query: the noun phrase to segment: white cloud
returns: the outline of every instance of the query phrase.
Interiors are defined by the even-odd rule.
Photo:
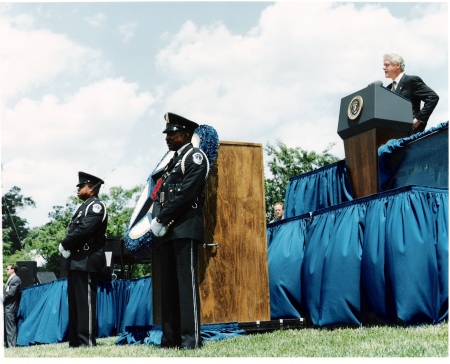
[[[74,194],[78,171],[83,170],[103,177],[119,163],[125,154],[134,126],[148,111],[155,101],[151,93],[141,91],[138,84],[126,82],[123,78],[100,78],[110,70],[110,64],[99,51],[78,45],[66,36],[45,30],[34,30],[31,16],[21,16],[12,21],[0,22],[2,41],[1,56],[2,76],[2,96],[9,96],[11,101],[2,101],[1,125],[2,165],[2,187],[6,192],[13,186],[20,186],[24,195],[33,197],[39,209],[26,209],[25,217],[32,217],[33,225],[37,221],[44,221],[54,205],[64,205],[66,197]],[[79,78],[79,83],[72,82],[72,92],[47,93],[39,98],[23,97],[14,103],[11,98],[43,84],[53,85],[60,76],[67,80],[68,74]]]
[[[60,155],[66,157],[87,158],[91,155],[95,155],[106,148],[110,150],[110,156],[116,158],[123,154],[123,148],[126,141],[126,132],[147,110],[153,102],[152,96],[148,93],[137,94],[138,85],[127,83],[120,79],[107,79],[82,88],[74,95],[64,100],[59,100],[53,95],[45,95],[41,101],[36,101],[29,99],[22,99],[14,109],[7,109],[5,113],[5,119],[2,124],[2,145],[7,152],[3,157],[10,158],[11,155],[31,155],[42,158],[56,158]]]
[[[107,18],[105,14],[101,13],[97,13],[96,15],[85,17],[84,20],[85,21],[90,25],[94,27],[99,27],[103,25],[106,22]]]
[[[100,77],[108,73],[111,67],[110,63],[103,59],[100,51],[81,46],[72,41],[65,34],[56,34],[46,30],[38,30],[30,29],[33,22],[31,17],[27,15],[14,18],[2,18],[0,25],[0,37],[2,45],[0,49],[0,80],[2,87],[2,96],[11,97],[23,92],[29,91],[33,88],[43,85],[48,85],[59,74],[63,72],[73,73],[83,69],[85,79]]]
[[[129,23],[119,25],[119,33],[122,39],[122,43],[127,43],[129,40],[133,38],[137,29],[139,25],[139,21],[134,21],[132,22],[127,22]]]

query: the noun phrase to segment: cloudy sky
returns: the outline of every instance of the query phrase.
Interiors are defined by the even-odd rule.
[[[383,54],[392,51],[402,54],[406,62],[406,73],[418,75],[440,95],[440,101],[427,125],[433,126],[448,120],[448,3],[320,2],[235,2],[31,3],[2,3],[0,7],[0,66],[2,195],[15,185],[37,202],[37,209],[26,208],[21,214],[32,227],[46,223],[54,205],[64,205],[68,197],[75,194],[78,170],[106,178],[106,190],[112,186],[132,187],[144,183],[167,150],[162,132],[165,112],[170,111],[215,128],[220,140],[268,144],[280,140],[291,146],[321,152],[331,143],[336,143],[331,152],[340,158],[344,158],[343,142],[336,133],[341,99],[377,80],[388,83],[382,70]]]

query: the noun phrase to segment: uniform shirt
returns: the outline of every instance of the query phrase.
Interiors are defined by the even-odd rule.
[[[83,203],[77,210],[73,216],[68,228],[68,233],[61,243],[64,249],[72,252],[67,262],[67,269],[72,270],[84,270],[92,272],[100,271],[106,264],[103,250],[103,246],[106,242],[105,232],[106,232],[108,217],[105,205],[97,196],[92,196]]]
[[[180,154],[170,163],[165,168],[162,175],[162,184],[156,195],[153,208],[153,217],[156,217],[160,223],[169,227],[167,234],[159,239],[163,241],[185,238],[195,239],[203,243],[204,239],[204,226],[203,215],[204,191],[209,165],[206,155],[199,149],[194,148],[190,142],[184,148],[180,148]]]

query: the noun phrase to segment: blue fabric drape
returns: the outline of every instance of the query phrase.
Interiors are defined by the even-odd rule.
[[[148,325],[152,324],[152,279],[147,277],[136,279],[131,281],[128,291],[129,291],[129,298],[120,328],[120,332],[124,331],[126,326],[144,325]]]
[[[63,341],[67,334],[68,330],[68,311],[67,288],[67,280],[60,280],[47,283],[41,286],[32,286],[23,290],[22,297],[26,296],[25,301],[21,301],[19,308],[19,314],[21,318],[21,323],[18,327],[18,332],[17,345],[26,346],[38,343],[53,343]]]
[[[126,329],[115,342],[116,345],[140,344],[161,346],[162,330],[160,325],[154,326],[148,325],[146,326],[128,326]],[[211,324],[204,324],[200,326],[202,339],[204,341],[212,341],[223,340],[232,337],[246,335],[246,331],[239,328],[238,323],[232,322],[233,323]]]
[[[303,299],[302,304],[312,324],[318,326],[341,325],[361,325],[360,288],[360,277],[363,233],[362,225],[366,208],[365,204],[346,203],[344,207],[326,209],[313,215],[313,220],[310,226],[308,227],[302,272],[301,286]]]
[[[99,280],[97,299],[97,316],[98,328],[97,337],[107,337],[118,334],[120,331],[124,313],[127,306],[128,298],[127,292],[130,282],[126,280],[119,280],[109,281]]]
[[[380,190],[384,191],[395,188],[411,185],[417,185],[433,187],[448,188],[448,121],[406,138],[389,140],[387,143],[378,148],[378,166],[380,186]]]
[[[353,200],[353,195],[346,168],[345,160],[340,161],[304,174],[291,178],[286,189],[285,204],[284,213],[286,218],[294,217],[328,207],[337,205],[344,202]]]
[[[313,214],[313,220],[307,231],[301,278],[301,312],[316,326],[365,324],[382,322],[390,324],[412,325],[422,323],[437,323],[448,317],[448,190],[413,186],[409,186],[357,200]]]
[[[55,343],[67,340],[68,330],[68,310],[67,279],[62,279],[45,284],[32,286],[22,289],[22,297],[19,308],[18,317],[18,345],[25,346],[36,344]],[[126,325],[147,325],[152,323],[151,277],[144,277],[133,280],[123,280],[107,281],[99,280],[97,299],[97,326],[98,330],[97,337],[107,337],[118,334],[123,331]]]
[[[300,311],[301,294],[300,289],[301,269],[303,258],[303,247],[305,243],[305,235],[306,227],[309,223],[310,215],[306,214],[296,218],[286,219],[280,221],[269,225],[268,228],[269,245],[268,254],[269,288],[270,296],[271,319],[286,318],[301,318]]]
[[[386,193],[370,202],[366,219],[366,231],[375,233],[365,235],[362,272],[363,300],[366,306],[368,323],[388,323],[402,325],[425,323],[436,323],[442,320],[448,311],[448,256],[443,257],[442,252],[448,251],[448,238],[447,223],[444,219],[448,216],[447,191],[417,187],[408,187],[395,190],[392,194]]]

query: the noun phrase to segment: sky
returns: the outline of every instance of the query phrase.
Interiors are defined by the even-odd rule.
[[[331,153],[341,159],[345,158],[343,143],[337,132],[341,99],[380,79],[386,87],[390,82],[383,74],[383,54],[395,51],[404,57],[406,65],[405,73],[419,75],[441,98],[428,123],[430,128],[448,120],[448,6],[446,2],[355,2],[143,2],[132,2],[26,2],[0,2],[0,92],[2,195],[15,186],[36,202],[36,208],[27,207],[18,213],[33,227],[47,223],[54,206],[64,206],[68,198],[75,195],[79,170],[105,179],[104,193],[114,186],[129,188],[143,184],[167,151],[163,133],[165,112],[173,112],[203,125],[214,126],[221,140],[275,145],[279,140],[288,145],[320,153],[332,144]]]

